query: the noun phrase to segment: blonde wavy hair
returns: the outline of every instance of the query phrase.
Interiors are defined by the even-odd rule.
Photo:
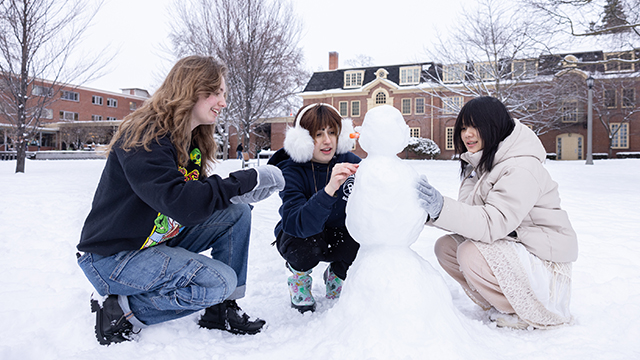
[[[204,176],[209,161],[215,161],[216,143],[214,139],[215,125],[200,125],[191,131],[191,111],[201,95],[206,97],[219,91],[222,82],[228,71],[226,66],[212,57],[195,55],[183,58],[175,64],[158,90],[137,110],[125,117],[111,141],[108,148],[108,154],[116,145],[127,151],[141,147],[150,152],[149,146],[152,141],[156,141],[165,136],[169,136],[178,153],[178,164],[185,167],[189,161],[189,149],[192,142],[196,144],[202,155],[201,171]]]

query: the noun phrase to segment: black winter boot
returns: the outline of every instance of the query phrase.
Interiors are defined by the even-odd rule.
[[[256,334],[261,331],[266,322],[260,319],[253,321],[249,321],[249,316],[238,306],[235,300],[225,300],[224,302],[207,308],[204,314],[200,319],[198,323],[202,327],[210,329],[218,329],[227,331],[234,334]]]
[[[125,317],[123,312],[118,303],[118,299],[117,295],[109,295],[104,301],[101,306],[97,299],[91,299],[91,311],[96,313],[96,322],[95,331],[98,342],[102,345],[108,345],[112,343],[118,343],[133,340],[133,326]]]

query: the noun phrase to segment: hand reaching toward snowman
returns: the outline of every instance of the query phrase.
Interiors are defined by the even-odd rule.
[[[444,201],[443,197],[437,189],[430,185],[425,175],[421,175],[417,182],[416,187],[418,191],[419,202],[421,207],[426,211],[431,219],[437,219],[439,216],[443,206]]]
[[[346,163],[337,163],[333,168],[330,179],[324,189],[327,194],[333,197],[338,189],[339,189],[349,176],[355,174],[359,166],[358,164]]]

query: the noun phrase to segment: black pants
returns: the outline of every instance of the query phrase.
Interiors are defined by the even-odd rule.
[[[355,259],[360,245],[351,237],[346,228],[326,228],[323,232],[307,238],[297,238],[281,231],[276,240],[276,245],[279,252],[294,270],[301,271],[307,271],[318,265],[319,261],[329,262],[333,271],[340,279],[345,280],[347,271],[349,267]]]

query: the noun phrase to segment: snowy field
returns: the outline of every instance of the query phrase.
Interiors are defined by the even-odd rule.
[[[0,282],[0,360],[87,359],[395,359],[640,359],[640,159],[619,160],[597,160],[593,166],[586,166],[583,161],[568,162],[548,161],[547,167],[559,185],[563,208],[567,210],[579,238],[580,254],[573,268],[572,325],[553,330],[514,330],[497,328],[489,322],[486,314],[466,297],[459,286],[442,271],[433,254],[433,242],[444,232],[426,227],[412,248],[428,262],[444,280],[449,290],[432,294],[452,301],[455,319],[435,315],[422,319],[433,330],[419,335],[403,324],[386,318],[386,312],[370,314],[383,325],[377,327],[349,314],[362,307],[376,308],[375,296],[366,303],[331,302],[318,295],[324,293],[321,276],[326,264],[321,264],[314,272],[314,291],[319,302],[317,312],[302,315],[290,308],[286,281],[288,274],[283,261],[271,243],[274,239],[273,228],[278,220],[279,197],[275,195],[254,206],[247,296],[238,302],[251,315],[261,317],[269,323],[267,329],[255,336],[235,336],[224,332],[201,329],[196,325],[198,314],[144,329],[137,341],[103,347],[96,341],[93,330],[95,319],[89,308],[89,299],[93,289],[75,262],[75,247],[105,160],[27,161],[25,174],[15,174],[15,161],[0,161],[0,273],[4,274]],[[459,163],[451,161],[407,161],[446,196],[457,197]],[[422,302],[413,289],[407,289],[397,307]],[[239,160],[231,160],[218,165],[219,173],[225,175],[241,166]],[[449,335],[450,322],[462,322],[460,334]],[[348,291],[349,278],[344,291]]]

